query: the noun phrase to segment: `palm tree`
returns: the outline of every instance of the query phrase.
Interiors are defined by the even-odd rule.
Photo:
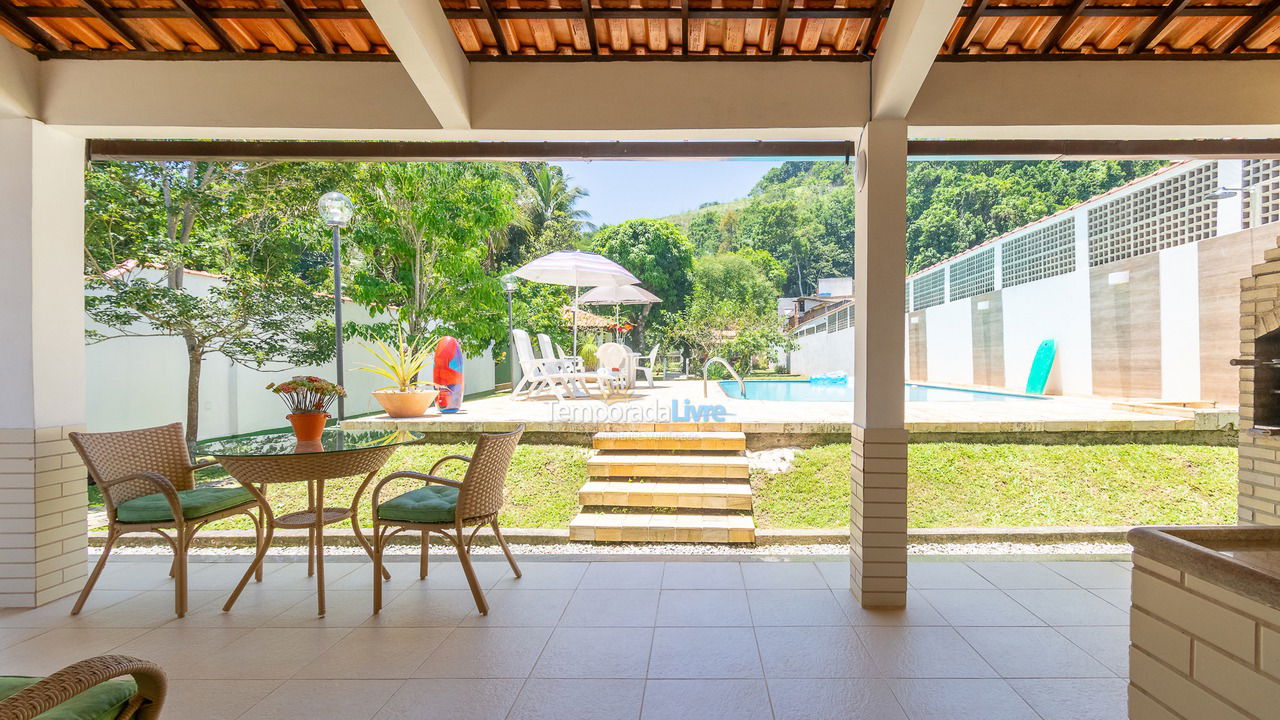
[[[535,239],[541,236],[548,224],[556,221],[567,222],[580,232],[593,230],[594,226],[589,222],[590,214],[586,211],[575,207],[578,201],[590,193],[580,186],[570,186],[562,168],[544,163],[526,163],[522,166],[525,185],[521,206],[521,221],[529,237]]]

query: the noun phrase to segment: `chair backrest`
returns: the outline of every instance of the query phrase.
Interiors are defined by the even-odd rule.
[[[72,432],[68,437],[79,453],[95,482],[102,483],[142,472],[152,472],[163,476],[171,482],[177,490],[187,490],[193,487],[191,463],[182,423],[171,424],[136,430],[92,433]],[[105,502],[110,510],[126,501],[156,492],[155,486],[143,480],[116,485],[103,493]]]
[[[510,463],[525,427],[522,423],[512,432],[501,434],[483,434],[479,437],[459,493],[456,516],[464,522],[494,516],[500,511],[504,503],[505,481]]]
[[[546,359],[556,359],[557,357],[550,339],[548,335],[541,333],[537,335],[539,353],[541,358]]]
[[[554,348],[556,354],[555,356],[559,359],[565,359],[569,357],[557,343]]]
[[[610,343],[602,343],[597,349],[596,354],[600,368],[606,370],[621,370],[625,363],[630,351],[624,346],[618,343]]]
[[[660,348],[660,344],[656,344],[651,350],[648,356],[648,364],[652,367],[655,362],[659,352]]]
[[[512,329],[513,343],[517,358],[525,375],[535,375],[536,359],[529,334],[525,331],[521,329]]]

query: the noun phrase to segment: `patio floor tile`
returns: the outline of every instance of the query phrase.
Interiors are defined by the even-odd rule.
[[[856,678],[879,677],[879,672],[854,629],[850,627],[775,627],[756,629],[756,636],[766,676],[772,678]]]
[[[69,596],[36,608],[10,608],[0,609],[0,628],[49,628],[62,626],[75,621],[69,614],[76,600],[76,596]],[[95,589],[90,595],[82,612],[85,615],[114,605],[139,595],[139,591]],[[168,595],[169,601],[167,617],[172,617],[173,605],[173,591],[169,590]]]
[[[314,597],[310,596],[300,601],[264,623],[263,627],[359,627],[368,621],[372,612],[372,590],[326,590],[326,615],[322,617],[317,614],[317,605]],[[399,595],[401,591],[384,591],[384,603],[390,603]]]
[[[177,718],[199,718],[203,720],[236,720],[280,685],[284,681],[276,680],[221,680],[175,679],[170,676],[164,708],[165,716]]]
[[[334,645],[352,630],[348,628],[256,628],[249,632],[243,633],[233,641],[193,662],[192,672],[194,677],[206,679],[289,679],[313,659]]]
[[[506,720],[637,720],[640,716],[645,684],[644,680],[632,679],[548,679],[532,678],[524,686]]]
[[[254,706],[247,715],[255,720],[314,720],[319,710],[323,716],[351,720],[369,720],[393,695],[403,682],[394,680],[330,680],[293,680],[285,681]]]
[[[662,581],[665,562],[592,562],[588,566],[578,587],[585,589],[661,589]]]
[[[873,679],[769,679],[767,684],[776,720],[849,720],[853,718],[872,720],[906,720],[906,716],[885,681]]]
[[[282,613],[302,602],[310,601],[313,614],[317,608],[314,592],[306,590],[267,590],[251,583],[237,600],[231,611],[224,612],[223,607],[231,591],[215,593],[199,606],[191,605],[192,609],[182,619],[174,616],[170,607],[166,616],[170,619],[162,627],[256,628],[263,626]],[[192,601],[198,596],[192,595]]]
[[[1113,672],[1050,627],[968,627],[957,630],[1004,678],[1041,678],[1112,677]]]
[[[1024,590],[1009,590],[1008,595],[1033,613],[1047,624],[1060,626],[1079,625],[1114,625],[1119,626],[1128,624],[1128,613],[1084,589],[1060,590],[1028,589]]]
[[[427,658],[413,674],[414,678],[525,678],[530,674],[552,632],[550,628],[465,627],[455,629]]]
[[[1089,590],[1091,593],[1103,599],[1112,605],[1128,613],[1131,606],[1131,591],[1128,589],[1112,589],[1101,588]]]
[[[671,590],[665,589],[661,592],[656,624],[660,626],[740,626],[751,627],[752,621],[746,590],[721,590],[711,589]]]
[[[117,653],[146,659],[161,665],[169,678],[201,678],[206,657],[220,650],[252,630],[190,627],[167,627],[151,630],[113,649]]]
[[[514,703],[524,683],[523,679],[419,679],[405,681],[375,715],[373,720],[421,720],[425,717],[453,720],[491,720],[505,717]]]
[[[647,628],[588,628],[560,627],[553,632],[533,670],[533,676],[541,678],[633,678],[642,679],[646,676],[654,630]]]
[[[1067,578],[1080,587],[1087,589],[1126,589],[1130,588],[1131,571],[1121,567],[1115,563],[1107,562],[1078,562],[1064,561],[1062,562],[1043,562],[1043,566]]]
[[[1003,680],[910,679],[889,681],[894,694],[910,720],[1040,720],[1036,712]]]
[[[116,647],[148,631],[138,628],[54,628],[0,651],[0,675],[47,675],[82,659],[110,652]]]
[[[830,589],[813,590],[797,589],[754,589],[747,591],[752,621],[756,626],[838,626],[847,625],[849,621]]]
[[[829,585],[834,590],[848,590],[850,587],[850,565],[848,561],[841,561],[839,562],[817,562],[815,565]]]
[[[320,679],[331,678],[405,679],[411,677],[433,650],[439,646],[451,632],[448,628],[356,628],[299,670],[295,677]]]
[[[999,675],[957,631],[948,627],[867,627],[858,629],[858,634],[885,678],[993,678]]]
[[[745,587],[749,589],[824,589],[829,587],[821,573],[809,562],[751,562],[741,564]]]
[[[951,589],[947,590],[925,590],[921,592],[927,601],[953,626],[1031,626],[1044,624],[1041,620],[1001,590],[980,590]]]
[[[768,720],[773,717],[767,689],[763,680],[732,679],[710,680],[652,680],[646,683],[642,719],[647,720],[671,720],[675,718],[696,718],[700,720]]]
[[[683,679],[688,678],[758,678],[763,676],[755,636],[750,628],[681,628],[664,627],[655,629],[648,671],[649,678]]]
[[[653,627],[657,615],[660,593],[658,589],[603,589],[579,588],[569,602],[559,623],[563,626],[594,627]]]
[[[908,563],[908,581],[911,586],[920,589],[990,589],[994,586],[965,563],[948,561],[926,562],[917,561]]]
[[[517,578],[508,571],[493,587],[499,589],[577,589],[590,563],[582,562],[534,562],[524,561],[521,566],[523,577]]]
[[[1077,586],[1066,578],[1036,562],[970,562],[970,567],[997,588],[1004,589],[1073,589]]]
[[[364,627],[455,627],[477,609],[470,590],[443,590],[403,591],[385,603],[379,614],[365,616]],[[369,612],[372,612],[370,590],[366,595],[369,604]]]
[[[1066,626],[1056,628],[1058,632],[1103,664],[1120,677],[1128,677],[1130,633],[1127,626]]]
[[[740,563],[696,562],[666,562],[662,582],[662,589],[741,589],[745,587]]]
[[[574,592],[570,590],[511,590],[498,589],[487,591],[486,596],[490,607],[488,615],[481,615],[474,606],[461,623],[462,626],[495,627],[554,626],[559,623]]]
[[[167,588],[139,593],[98,609],[90,609],[91,605],[87,605],[80,615],[70,621],[71,625],[79,627],[158,627],[166,624],[175,618],[174,611],[175,596],[172,590]],[[215,602],[220,606],[229,594],[225,591],[201,590],[191,590],[188,594],[188,608],[198,608]]]
[[[402,581],[405,576],[409,581],[405,586],[405,590],[443,590],[452,589],[469,590],[468,582],[460,564],[449,550],[441,548],[441,554],[444,559],[431,559],[428,577],[420,580],[418,563],[396,563],[397,567],[391,567],[392,582]],[[505,578],[510,577],[517,583],[523,581],[511,575],[509,565],[504,561],[473,561],[473,569],[482,588],[489,589]],[[352,583],[359,581],[358,588],[368,589],[372,576],[371,569],[366,567],[362,569],[363,578],[351,578]]]
[[[1039,679],[1035,680],[1012,680],[1009,685],[1045,720],[1126,720],[1128,716],[1127,707],[1127,682],[1122,679]]]
[[[835,591],[834,596],[853,626],[945,626],[949,624],[936,609],[932,607],[919,591],[908,587],[906,607],[901,609],[867,609],[862,607],[852,593]]]

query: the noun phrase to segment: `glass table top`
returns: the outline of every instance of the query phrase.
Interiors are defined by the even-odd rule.
[[[192,454],[196,457],[208,456],[225,457],[253,457],[342,452],[381,447],[397,446],[415,442],[424,438],[424,433],[403,430],[389,431],[350,431],[337,428],[324,429],[320,440],[312,443],[299,442],[292,433],[281,433],[215,440],[198,441],[193,447]]]

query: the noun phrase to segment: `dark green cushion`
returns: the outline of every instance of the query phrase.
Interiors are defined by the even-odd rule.
[[[420,489],[405,493],[378,506],[378,519],[425,524],[454,522],[459,490],[453,487],[438,485],[429,485]]]
[[[255,500],[251,493],[242,487],[205,487],[189,490],[177,491],[184,519],[194,519]],[[148,523],[173,521],[172,514],[169,504],[163,494],[157,493],[132,499],[117,506],[117,521],[127,523]]]
[[[136,684],[132,679],[123,678],[98,684],[50,710],[36,716],[36,720],[115,720],[123,707],[136,692]],[[6,698],[34,684],[43,678],[0,676],[0,699]]]

